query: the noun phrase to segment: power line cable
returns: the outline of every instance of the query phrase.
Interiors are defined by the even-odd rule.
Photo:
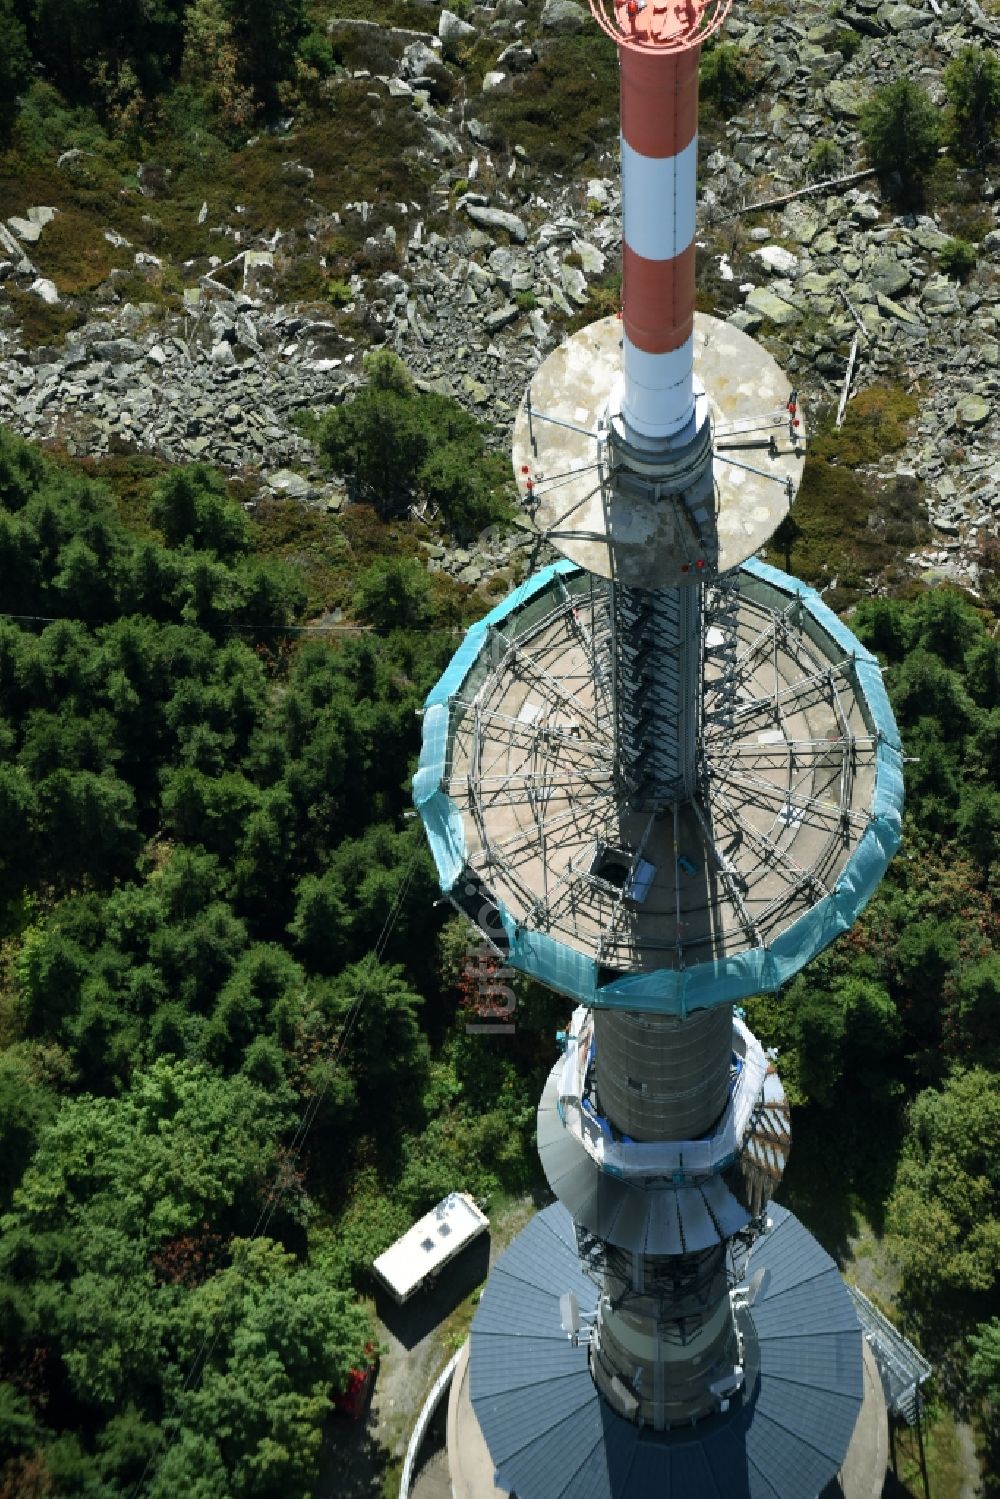
[[[328,1059],[329,1065],[327,1079],[310,1100],[300,1120],[290,1146],[283,1158],[284,1167],[295,1166],[301,1156],[310,1132],[330,1086],[337,1061],[348,1042],[364,1003],[365,996],[362,991],[352,1002]],[[380,963],[409,892],[418,855],[416,850],[411,858],[376,943],[369,956],[376,964]],[[222,1332],[220,1307],[213,1332],[206,1334],[188,1370],[180,1390],[173,1404],[176,1412],[184,1396],[195,1387],[215,1350]],[[285,1189],[277,1176],[249,1237],[250,1243],[265,1235]],[[138,1499],[154,1466],[168,1453],[179,1432],[179,1425],[169,1437],[162,1434],[133,1489],[131,1499]],[[170,1417],[165,1414],[161,1424],[165,1426]]]

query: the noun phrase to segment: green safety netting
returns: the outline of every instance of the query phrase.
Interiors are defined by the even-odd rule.
[[[678,1014],[722,1003],[732,1003],[762,991],[778,989],[833,940],[852,926],[875,890],[900,842],[903,791],[901,742],[877,661],[810,587],[767,565],[752,559],[740,567],[746,592],[780,609],[798,601],[800,626],[816,643],[832,641],[851,664],[865,715],[876,743],[876,779],[868,811],[870,822],[831,892],[766,945],[726,959],[696,964],[679,971],[664,969],[628,975],[600,985],[597,961],[546,933],[522,928],[499,901],[495,909],[509,945],[505,960],[512,967],[587,1005]],[[469,630],[446,670],[426,699],[422,748],[413,787],[414,801],[425,827],[443,892],[450,893],[466,870],[466,846],[461,812],[444,790],[454,699],[473,674],[481,675],[489,625],[505,622],[509,631],[558,578],[566,585],[583,574],[580,568],[565,559],[536,573]]]

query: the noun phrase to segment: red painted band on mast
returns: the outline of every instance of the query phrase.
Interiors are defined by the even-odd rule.
[[[679,154],[696,136],[698,119],[698,69],[700,57],[700,43],[681,54],[638,52],[623,47],[620,51],[621,128],[623,137],[636,152],[648,157],[663,158]]]
[[[693,243],[676,257],[668,260],[650,260],[636,254],[627,244],[623,245],[623,321],[626,334],[636,347],[651,355],[669,353],[681,347],[692,335],[695,306],[695,248]]]

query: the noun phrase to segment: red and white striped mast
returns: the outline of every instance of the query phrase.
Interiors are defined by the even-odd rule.
[[[623,233],[623,315],[624,323],[622,416],[627,434],[640,447],[656,446],[685,432],[696,416],[696,389],[693,377],[695,290],[695,221],[697,173],[699,60],[703,42],[721,26],[729,9],[729,0],[688,0],[684,3],[663,5],[646,0],[622,0],[612,5],[590,0],[592,14],[619,49],[621,104],[621,174]]]
[[[707,659],[704,620],[705,587],[759,551],[784,517],[800,480],[805,448],[797,414],[789,414],[790,385],[772,358],[740,330],[695,310],[695,241],[698,129],[698,71],[702,45],[723,24],[731,0],[589,0],[593,16],[618,48],[620,64],[623,249],[622,319],[594,323],[563,343],[535,374],[514,430],[514,468],[542,535],[567,557],[611,583],[615,778],[624,803],[639,814],[699,802],[707,681],[714,680],[713,702],[724,696],[725,664]]]

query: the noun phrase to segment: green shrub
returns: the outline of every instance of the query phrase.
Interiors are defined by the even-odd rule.
[[[904,78],[875,92],[865,107],[860,120],[861,132],[871,164],[882,177],[898,175],[904,198],[913,201],[921,196],[923,182],[935,162],[940,140],[939,114],[925,90],[908,79]]]
[[[358,613],[382,632],[398,629],[419,629],[427,626],[433,614],[430,579],[426,570],[416,558],[391,557],[377,560],[359,575],[354,603]]]
[[[705,102],[713,105],[724,115],[731,114],[754,93],[755,85],[744,59],[737,46],[728,42],[711,47],[706,47],[702,55],[700,71],[700,94]]]
[[[337,65],[331,42],[321,31],[312,30],[299,42],[298,55],[306,66],[313,69],[322,77],[326,77],[333,73]]]
[[[345,307],[354,300],[354,295],[349,284],[341,279],[332,279],[327,283],[326,294],[328,299],[337,307]]]
[[[456,535],[466,538],[510,513],[502,492],[506,471],[506,462],[486,451],[481,426],[454,400],[436,392],[417,392],[402,361],[388,350],[380,350],[366,357],[365,366],[370,382],[352,401],[330,411],[320,424],[319,446],[332,467],[354,479],[363,497],[372,501],[383,516],[400,514],[417,498],[430,501]]]
[[[832,139],[820,138],[810,147],[807,157],[807,169],[810,179],[819,180],[833,176],[840,168],[842,161],[842,153],[840,148]]]
[[[992,53],[975,46],[968,46],[948,64],[943,75],[950,109],[948,132],[949,144],[958,160],[983,163],[992,150],[997,125],[1000,120],[1000,60]]]
[[[520,311],[525,312],[529,312],[538,307],[538,301],[536,295],[532,290],[525,290],[516,294],[515,298],[515,302]]]
[[[963,281],[976,266],[978,255],[977,246],[963,239],[951,238],[937,251],[939,264],[944,272]]]
[[[845,26],[837,31],[834,43],[835,50],[839,52],[847,62],[851,61],[860,49],[862,44],[861,35],[850,26]]]

